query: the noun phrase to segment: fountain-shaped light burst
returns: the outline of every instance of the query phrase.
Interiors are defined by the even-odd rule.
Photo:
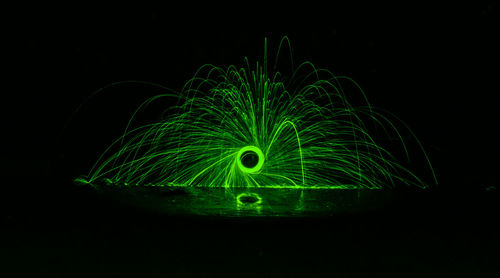
[[[104,178],[123,184],[153,184],[167,186],[212,187],[320,188],[339,189],[367,188],[375,189],[393,185],[399,182],[425,187],[425,183],[400,164],[387,148],[380,145],[375,135],[370,133],[371,127],[383,130],[385,135],[399,138],[398,147],[406,153],[406,144],[390,115],[379,112],[369,104],[364,93],[354,81],[344,76],[336,76],[327,70],[317,69],[311,62],[305,62],[293,69],[290,76],[283,76],[277,69],[277,62],[270,71],[265,45],[264,62],[251,67],[247,58],[243,67],[230,66],[225,68],[209,65],[202,66],[177,96],[179,100],[178,105],[169,108],[165,119],[146,125],[136,127],[128,126],[124,134],[113,143],[96,163],[88,176],[89,182]],[[350,83],[365,103],[355,107],[351,105],[342,86],[344,82]],[[282,45],[289,41],[284,37],[278,50],[278,57]],[[432,168],[423,149],[421,150],[426,159],[431,173]],[[156,96],[145,103],[149,103],[162,96]]]

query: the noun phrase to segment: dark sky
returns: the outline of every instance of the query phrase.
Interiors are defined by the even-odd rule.
[[[233,13],[213,8],[208,10],[170,9],[156,7],[110,8],[93,9],[81,7],[48,8],[17,13],[5,26],[11,39],[4,42],[8,50],[4,52],[9,70],[4,86],[3,119],[8,148],[1,150],[2,155],[15,162],[10,165],[46,165],[29,172],[40,174],[56,171],[54,161],[62,156],[83,155],[71,152],[80,148],[89,156],[94,146],[104,146],[121,128],[119,121],[125,119],[141,100],[158,93],[155,89],[144,86],[117,88],[90,101],[71,124],[64,138],[57,142],[60,131],[75,109],[94,91],[112,82],[128,80],[150,81],[178,90],[200,65],[207,63],[218,65],[242,65],[244,55],[252,61],[261,60],[264,38],[268,37],[270,52],[274,51],[283,34],[291,39],[295,62],[308,60],[339,75],[349,75],[363,87],[373,105],[389,110],[409,124],[431,154],[443,180],[449,179],[455,172],[466,173],[468,182],[486,183],[494,167],[489,159],[498,148],[495,144],[496,86],[494,57],[499,44],[494,41],[496,30],[492,27],[496,10],[492,5],[463,5],[458,7],[386,6],[340,7],[329,9],[295,7],[290,10]],[[75,168],[83,172],[85,162]]]

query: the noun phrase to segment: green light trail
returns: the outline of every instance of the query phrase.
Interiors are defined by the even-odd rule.
[[[379,189],[401,183],[424,188],[428,185],[400,163],[401,158],[396,158],[387,147],[379,143],[380,136],[372,133],[373,129],[384,130],[384,136],[398,138],[403,152],[408,156],[407,145],[396,125],[399,120],[388,113],[384,113],[371,106],[359,85],[349,78],[335,75],[328,70],[316,68],[311,62],[304,62],[294,69],[290,76],[285,76],[277,70],[277,61],[272,69],[268,64],[266,40],[263,63],[252,66],[246,57],[243,67],[234,66],[222,67],[207,64],[199,68],[178,94],[178,104],[165,111],[166,118],[147,125],[133,127],[133,116],[125,131],[100,157],[86,177],[89,183],[105,179],[115,184],[196,187],[223,187],[227,188],[244,187],[328,189]],[[353,85],[365,103],[358,106],[351,105],[342,86],[345,82]],[[408,129],[409,137],[419,148],[436,183],[434,172],[425,152],[412,132]],[[164,95],[158,95],[140,105],[136,113]],[[278,57],[282,47],[290,41],[285,37],[281,41],[276,57]]]

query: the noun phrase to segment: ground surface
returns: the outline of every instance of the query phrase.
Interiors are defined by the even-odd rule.
[[[2,273],[8,273],[7,277],[28,277],[33,276],[56,277],[281,277],[324,277],[333,274],[380,277],[472,277],[494,277],[499,274],[498,263],[500,242],[495,221],[496,195],[489,192],[449,192],[410,190],[399,190],[392,192],[392,198],[376,209],[360,211],[346,211],[314,217],[239,216],[190,214],[185,211],[169,212],[131,205],[132,198],[118,200],[114,197],[70,184],[64,194],[49,194],[50,183],[38,181],[39,189],[32,187],[31,193],[15,190],[4,196],[15,197],[16,204],[11,203],[2,214]],[[146,200],[141,195],[140,202]]]

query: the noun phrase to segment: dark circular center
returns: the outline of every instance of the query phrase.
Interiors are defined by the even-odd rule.
[[[259,162],[259,158],[257,153],[253,151],[247,151],[243,153],[240,158],[241,162],[242,165],[247,168],[251,168],[255,167],[258,163]]]
[[[239,200],[241,203],[250,204],[256,203],[259,199],[255,196],[249,195],[244,195],[246,196],[241,196],[240,195]]]

